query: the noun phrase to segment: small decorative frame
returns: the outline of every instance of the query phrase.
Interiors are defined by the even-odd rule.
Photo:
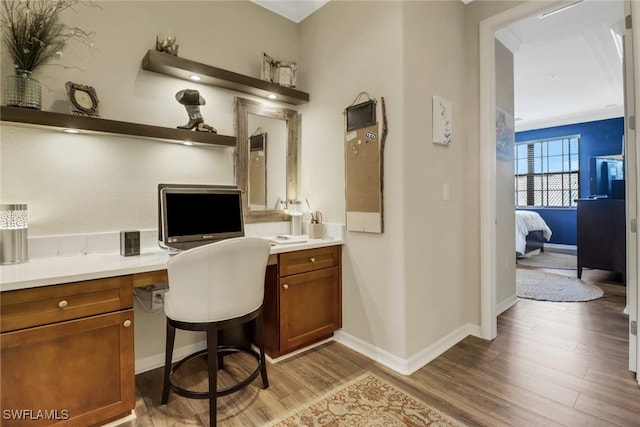
[[[98,117],[99,115],[97,108],[99,101],[95,89],[92,87],[71,82],[67,82],[65,86],[68,98],[71,103],[71,110],[73,114]]]
[[[278,61],[276,64],[276,68],[277,82],[282,86],[288,87],[295,88],[297,83],[297,63],[293,61]]]
[[[432,113],[433,117],[432,119],[433,123],[433,142],[438,144],[449,145],[452,143],[452,136],[453,118],[451,101],[439,96],[435,95],[433,97],[433,109]]]
[[[273,77],[275,66],[275,61],[268,54],[264,53],[263,54],[261,72],[261,79],[268,82],[273,82]]]
[[[278,84],[287,87],[295,88],[297,84],[297,63],[294,61],[284,61],[276,60],[267,54],[263,52],[261,71],[261,78],[262,80]]]

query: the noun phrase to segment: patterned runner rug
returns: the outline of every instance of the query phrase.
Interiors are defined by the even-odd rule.
[[[361,376],[315,400],[306,406],[297,410],[270,424],[271,427],[312,426],[368,427],[373,426],[387,427],[424,426],[463,426],[465,425],[429,406],[376,376],[368,373]]]

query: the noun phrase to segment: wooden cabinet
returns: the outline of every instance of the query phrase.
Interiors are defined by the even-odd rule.
[[[1,389],[0,404],[3,412],[0,424],[7,426],[34,425],[88,426],[97,425],[129,415],[134,407],[134,341],[132,288],[133,276],[117,277],[21,290],[3,292],[0,299],[2,334],[0,338]]]
[[[581,278],[582,268],[593,268],[621,273],[624,283],[626,270],[626,238],[625,201],[618,199],[578,199],[577,206],[577,276]]]
[[[277,357],[329,337],[342,326],[341,257],[341,246],[328,247],[284,253],[278,255],[278,264],[268,266],[265,284],[265,348],[268,356]]]

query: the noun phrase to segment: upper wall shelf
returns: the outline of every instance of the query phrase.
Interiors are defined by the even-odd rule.
[[[143,69],[191,81],[191,75],[197,75],[202,79],[198,82],[266,98],[270,95],[275,95],[277,101],[298,105],[309,101],[309,94],[301,91],[233,72],[203,64],[151,49],[147,53],[143,59],[142,64]]]
[[[2,106],[0,110],[0,118],[2,123],[51,128],[72,129],[94,133],[112,134],[155,139],[165,141],[190,142],[196,144],[203,144],[226,147],[236,147],[236,137],[219,135],[213,133],[193,131],[174,128],[169,128],[97,118],[22,108]]]

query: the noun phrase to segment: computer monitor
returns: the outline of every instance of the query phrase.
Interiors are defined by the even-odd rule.
[[[159,245],[164,248],[176,250],[183,250],[229,238],[244,236],[243,212],[241,192],[237,187],[231,186],[206,185],[158,184]]]

